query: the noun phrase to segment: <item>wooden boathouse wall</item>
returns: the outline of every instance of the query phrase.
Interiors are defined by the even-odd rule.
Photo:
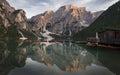
[[[100,39],[99,43],[103,44],[114,45],[120,45],[120,30],[112,29],[106,29],[106,30],[98,33],[99,37],[99,41]]]

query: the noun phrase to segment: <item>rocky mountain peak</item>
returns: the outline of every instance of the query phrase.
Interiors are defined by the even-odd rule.
[[[9,12],[9,13],[13,13],[11,12],[15,11],[15,9],[9,5],[9,3],[5,0],[0,0],[0,7],[5,10]]]
[[[0,0],[0,4],[5,5],[7,2],[7,5],[9,5],[7,1],[5,0]]]
[[[65,17],[69,15],[70,16],[71,15],[71,16],[78,17],[80,13],[82,13],[82,12],[86,12],[86,7],[78,7],[73,5],[66,5],[59,8],[58,10],[55,12],[53,20],[54,19],[54,23],[56,21],[64,18],[63,17]],[[55,17],[57,17],[55,18]],[[58,17],[59,17],[59,18]],[[55,18],[55,19],[54,18]],[[56,19],[57,18],[57,19]]]
[[[72,9],[73,10],[77,10],[78,12],[82,12],[86,11],[86,7],[79,7],[69,4],[68,5],[62,6],[59,10],[61,9],[66,10],[67,10],[67,11]]]
[[[28,38],[30,34],[31,36],[36,37],[33,35],[34,34],[30,32],[27,21],[26,22],[27,19],[25,15],[25,11],[21,9],[17,10],[16,11],[13,7],[12,8],[6,0],[0,0],[0,39],[1,37],[14,38],[25,37],[24,34],[25,33],[27,33],[29,34],[28,37],[27,34],[26,35]]]
[[[0,24],[4,26],[2,27],[8,28],[11,24],[10,20],[9,22],[11,14],[11,13],[15,11],[15,9],[9,5],[9,3],[5,0],[0,0]]]
[[[66,10],[71,9],[76,9],[77,7],[73,5],[70,4],[68,5],[63,6]]]
[[[25,11],[21,9],[17,10],[16,11],[13,7],[12,8],[6,0],[1,0],[0,3],[0,17],[2,20],[0,22],[3,22],[0,24],[3,24],[5,28],[9,27],[11,25],[15,25],[19,28],[17,29],[26,29],[27,27],[26,28],[27,24],[26,21],[27,19],[25,15]]]
[[[37,31],[45,29],[44,26],[51,21],[52,17],[54,13],[52,10],[47,10],[49,11],[45,11],[44,13],[34,16],[30,19],[29,18],[29,22],[33,24],[32,30],[35,31]]]
[[[19,9],[19,10],[14,11],[11,16],[13,16],[11,18],[11,22],[12,20],[14,24],[17,25],[18,28],[21,29],[27,29],[27,25],[26,21],[27,19],[25,15],[26,14],[24,10],[23,9]]]
[[[76,7],[69,9],[71,14],[71,15],[76,16],[78,16],[79,13],[86,12],[86,7]]]
[[[49,14],[54,13],[52,10],[48,10],[43,14]]]
[[[14,14],[15,18],[16,17],[15,21],[24,21],[24,19],[26,19],[25,15],[25,11],[21,9],[15,11],[11,14]]]

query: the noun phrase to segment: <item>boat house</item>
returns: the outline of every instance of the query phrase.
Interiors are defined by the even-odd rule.
[[[99,43],[102,44],[112,45],[116,45],[120,46],[120,29],[107,29],[103,31],[98,33],[99,39]]]

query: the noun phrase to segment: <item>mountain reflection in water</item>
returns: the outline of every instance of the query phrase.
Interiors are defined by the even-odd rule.
[[[102,66],[101,62],[93,55],[84,48],[75,44],[69,42],[60,43],[56,42],[52,43],[44,42],[24,43],[19,43],[12,41],[7,42],[1,41],[0,42],[0,75],[115,75],[114,73],[110,71],[107,67]]]

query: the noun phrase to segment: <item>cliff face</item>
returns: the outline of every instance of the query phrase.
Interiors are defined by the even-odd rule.
[[[102,12],[95,12],[93,13],[89,11],[87,11],[85,7],[78,7],[71,5],[68,5],[60,7],[54,14],[52,11],[48,11],[43,14],[38,15],[33,17],[29,20],[30,22],[34,23],[34,25],[33,30],[37,29],[38,30],[42,29],[43,30],[47,29],[48,30],[54,33],[62,33],[62,34],[71,36],[72,34],[77,32],[83,29],[84,28],[89,26]]]
[[[27,21],[27,19],[25,15],[25,11],[21,9],[14,11],[11,16],[11,20],[13,24],[15,24],[18,28],[19,29],[27,29],[27,25],[28,25],[26,21]]]
[[[5,0],[1,0],[3,1],[0,1],[0,24],[4,26],[2,27],[8,28],[10,25],[10,18],[11,14],[15,11],[15,9],[11,7],[10,6]]]
[[[24,31],[23,30],[28,32],[31,33],[27,30],[29,29],[26,16],[25,15],[25,11],[21,9],[17,10],[16,11],[13,7],[12,8],[6,0],[1,0],[0,3],[0,35],[1,33],[0,38],[6,37],[10,38],[8,37],[13,38],[23,37],[24,35],[24,33],[20,31]]]
[[[45,31],[46,27],[45,29],[47,23],[51,23],[50,22],[53,16],[54,12],[51,10],[46,11],[45,13],[34,16],[30,19],[29,18],[28,22],[33,25],[32,28],[33,31],[41,31],[39,30],[44,31]]]

